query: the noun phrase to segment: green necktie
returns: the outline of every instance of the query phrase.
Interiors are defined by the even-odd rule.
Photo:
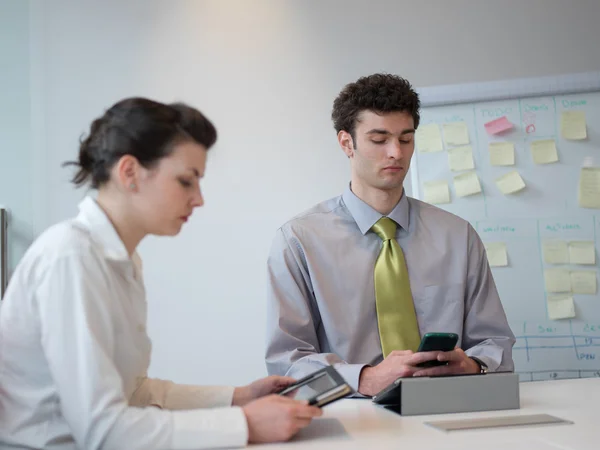
[[[386,217],[382,217],[371,229],[383,240],[382,248],[375,265],[374,276],[376,303],[379,331],[384,358],[388,356],[393,350],[411,350],[416,351],[420,342],[420,335],[413,302],[407,268],[403,252],[395,238],[397,225],[394,221]]]

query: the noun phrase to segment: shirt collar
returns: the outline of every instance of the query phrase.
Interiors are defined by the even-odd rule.
[[[136,267],[141,269],[141,260],[136,252],[130,257],[124,244],[107,215],[94,198],[87,196],[79,203],[79,214],[76,221],[83,225],[90,233],[94,241],[99,244],[106,258],[118,261],[133,261]]]
[[[383,215],[374,209],[355,195],[352,191],[349,183],[341,197],[350,213],[357,224],[362,234],[366,234],[371,228]],[[404,190],[400,200],[391,212],[387,216],[396,222],[402,228],[407,231],[409,227],[409,216],[410,208],[407,196],[406,196]]]

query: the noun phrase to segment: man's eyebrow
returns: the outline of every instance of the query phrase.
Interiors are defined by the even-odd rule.
[[[390,132],[384,129],[373,129],[369,131],[365,134],[380,134],[387,135],[391,134]]]
[[[369,131],[365,134],[373,134],[386,135],[390,135],[393,134],[388,131],[389,130],[382,129],[373,129]],[[403,130],[400,134],[401,135],[411,134],[415,133],[415,129],[411,128]]]

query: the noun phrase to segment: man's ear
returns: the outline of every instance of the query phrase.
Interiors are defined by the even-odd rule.
[[[354,145],[353,140],[351,134],[344,130],[341,130],[337,136],[338,142],[343,151],[348,158],[353,158],[354,154]]]

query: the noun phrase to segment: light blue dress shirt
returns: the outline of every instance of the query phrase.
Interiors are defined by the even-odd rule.
[[[383,359],[376,314],[374,282],[374,266],[382,245],[381,239],[370,229],[383,216],[358,198],[348,187],[342,195],[319,204],[288,222],[277,231],[268,260],[268,295],[266,364],[269,373],[299,378],[328,365],[333,365],[354,389],[358,389],[360,372],[365,365],[376,365]],[[388,217],[398,224],[396,238],[405,255],[418,323],[421,335],[427,332],[453,332],[459,335],[459,346],[470,356],[477,357],[487,365],[489,371],[513,371],[512,349],[515,339],[507,321],[480,238],[468,222],[439,208],[404,195]]]

